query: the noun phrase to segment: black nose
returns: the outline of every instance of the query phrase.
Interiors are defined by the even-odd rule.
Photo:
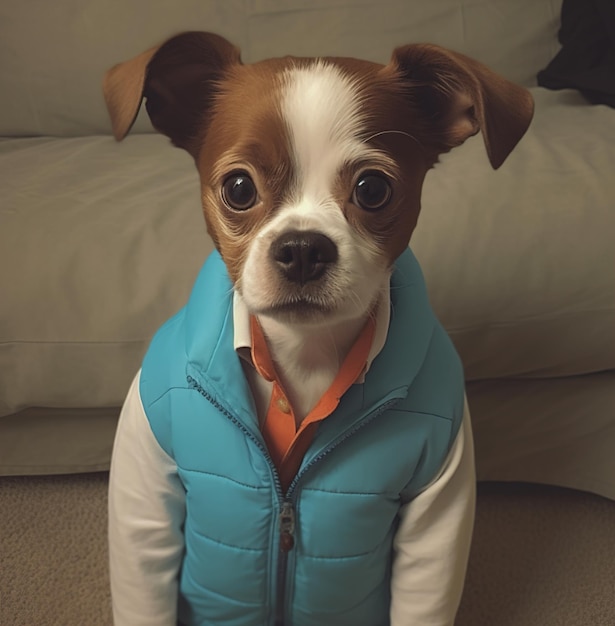
[[[290,231],[283,234],[273,242],[270,251],[271,256],[275,263],[283,274],[289,281],[302,284],[319,279],[325,272],[328,266],[336,262],[338,258],[338,251],[334,242],[321,233],[309,231]]]

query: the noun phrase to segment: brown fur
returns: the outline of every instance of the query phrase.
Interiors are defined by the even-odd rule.
[[[283,203],[288,200],[293,187],[292,159],[289,136],[279,108],[280,76],[285,68],[311,61],[287,57],[243,66],[238,49],[221,37],[207,33],[184,33],[108,71],[103,86],[116,140],[124,139],[134,121],[144,96],[147,100],[147,109],[154,126],[194,156],[201,178],[202,200],[209,233],[224,258],[233,282],[238,279],[250,240]],[[481,130],[491,165],[499,168],[526,130],[533,114],[533,103],[528,91],[513,84],[468,57],[429,44],[405,46],[395,50],[390,63],[385,66],[355,59],[337,58],[328,59],[357,81],[364,111],[368,112],[364,140],[390,157],[395,166],[389,174],[393,188],[392,202],[386,209],[370,213],[355,206],[351,200],[358,164],[342,169],[336,187],[337,202],[351,226],[375,242],[391,264],[406,247],[418,219],[423,178],[441,155]],[[257,204],[248,211],[235,211],[224,204],[220,191],[225,178],[235,170],[244,170],[252,176],[260,195]]]

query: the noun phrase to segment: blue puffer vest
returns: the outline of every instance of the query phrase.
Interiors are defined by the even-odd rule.
[[[334,413],[322,423],[291,486],[284,494],[259,429],[249,388],[233,346],[232,289],[225,267],[217,252],[210,256],[202,269],[187,306],[161,328],[153,340],[143,364],[140,391],[144,408],[158,443],[175,461],[186,492],[185,554],[180,574],[179,618],[182,623],[206,626],[388,626],[392,545],[400,509],[434,478],[450,450],[462,420],[464,389],[462,367],[450,340],[431,312],[420,268],[409,249],[398,259],[391,283],[391,321],[386,344],[367,374],[365,383],[352,386]]]

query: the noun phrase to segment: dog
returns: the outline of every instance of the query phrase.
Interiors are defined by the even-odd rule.
[[[203,215],[216,249],[203,267],[187,305],[157,332],[126,400],[116,434],[109,490],[111,582],[116,626],[198,624],[305,626],[452,624],[461,596],[472,530],[475,490],[472,438],[461,365],[450,341],[430,310],[421,274],[408,245],[418,220],[424,177],[442,155],[480,131],[492,168],[499,168],[527,130],[534,110],[530,93],[465,56],[434,45],[407,45],[395,49],[387,66],[350,58],[279,58],[243,65],[238,48],[212,32],[184,32],[107,72],[103,86],[115,138],[122,141],[133,124],[144,98],[152,126],[193,157],[200,176]]]

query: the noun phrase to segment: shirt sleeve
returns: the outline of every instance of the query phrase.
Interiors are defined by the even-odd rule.
[[[394,542],[394,556],[391,587],[391,626],[453,626],[463,589],[473,529],[476,497],[476,486],[473,444],[469,411],[466,401],[462,426],[439,476],[413,500],[402,507],[400,524]]]
[[[185,493],[174,462],[157,443],[145,414],[139,393],[140,371],[133,382],[120,415],[112,458],[109,489],[109,543],[111,588],[114,622],[115,626],[176,626],[178,574],[184,549],[182,529],[185,516]]]

